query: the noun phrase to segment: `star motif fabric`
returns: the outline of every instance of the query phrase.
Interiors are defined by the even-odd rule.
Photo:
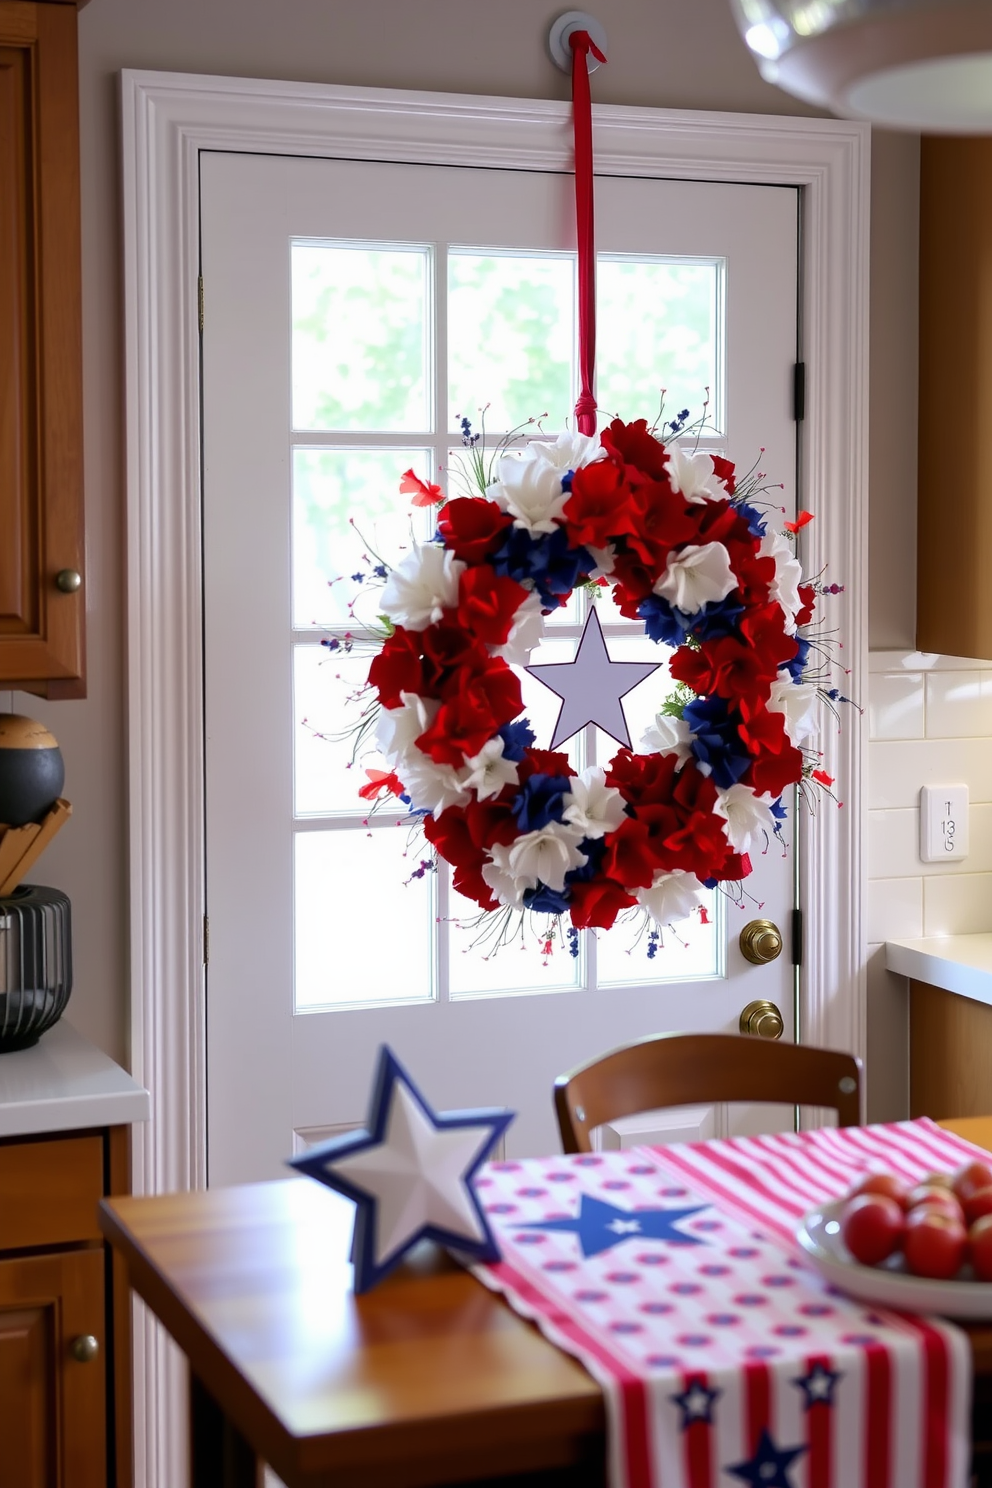
[[[808,1449],[804,1446],[780,1449],[776,1447],[768,1430],[763,1428],[755,1455],[749,1460],[724,1468],[724,1472],[758,1488],[795,1488],[794,1482],[788,1474],[788,1469],[794,1460]]]
[[[709,1388],[698,1379],[689,1383],[686,1389],[668,1398],[682,1410],[681,1428],[684,1432],[695,1422],[702,1422],[708,1425],[713,1425],[713,1409],[716,1401],[723,1392],[716,1388]]]
[[[381,1048],[366,1130],[335,1138],[288,1161],[290,1166],[354,1200],[357,1206],[352,1248],[356,1294],[367,1290],[384,1277],[421,1238],[430,1238],[477,1260],[498,1260],[499,1252],[470,1181],[514,1116],[512,1112],[486,1109],[435,1113],[388,1048]]]
[[[833,1406],[833,1392],[839,1380],[843,1377],[842,1372],[831,1369],[818,1360],[805,1375],[793,1379],[792,1383],[804,1392],[804,1407],[807,1411],[813,1405],[822,1403],[829,1406]]]
[[[617,1207],[584,1192],[580,1197],[579,1213],[574,1217],[531,1222],[518,1228],[573,1233],[577,1236],[583,1258],[596,1256],[629,1239],[658,1240],[680,1245],[696,1245],[705,1243],[699,1238],[675,1229],[676,1223],[708,1206],[698,1205],[683,1208],[647,1209],[634,1212]]]
[[[659,668],[659,663],[615,662],[610,659],[597,613],[591,609],[586,621],[578,649],[573,662],[536,664],[525,667],[528,672],[562,699],[550,748],[554,750],[588,724],[595,724],[622,745],[630,749],[631,740],[621,701],[624,696]]]

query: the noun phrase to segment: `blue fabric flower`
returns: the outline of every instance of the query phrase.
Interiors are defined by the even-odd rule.
[[[785,807],[780,796],[770,807],[771,814],[779,821],[786,820],[788,813]]]
[[[715,640],[736,633],[738,620],[744,611],[743,602],[730,596],[721,601],[709,601],[696,613],[688,614],[673,606],[661,596],[651,594],[639,603],[638,616],[644,621],[646,633],[653,641],[673,647],[681,646],[690,634],[702,641]]]
[[[588,860],[584,866],[569,871],[565,876],[566,885],[576,882],[588,881],[595,877],[601,866],[607,850],[605,838],[593,839],[586,838],[579,843],[579,850],[586,854]]]
[[[552,821],[561,822],[563,809],[562,796],[570,790],[569,778],[549,775],[538,772],[526,779],[512,804],[512,810],[521,833],[541,830]]]
[[[766,516],[744,501],[734,501],[735,510],[747,520],[750,535],[760,538],[766,536]]]
[[[686,706],[682,717],[694,734],[689,747],[697,762],[708,767],[714,784],[724,790],[739,782],[752,761],[739,733],[740,715],[729,710],[725,699],[715,697],[697,698]]]
[[[561,914],[566,910],[571,899],[571,895],[569,890],[556,891],[540,882],[536,889],[529,889],[524,892],[523,901],[526,907],[537,912],[552,914]]]
[[[518,762],[524,760],[526,748],[534,744],[536,737],[529,725],[529,720],[524,718],[505,725],[498,730],[498,735],[503,741],[503,757],[508,760]]]
[[[800,682],[807,663],[810,649],[810,643],[807,639],[797,636],[796,640],[798,648],[796,655],[779,670],[787,670],[794,682]]]
[[[511,527],[490,560],[497,574],[507,575],[519,583],[533,582],[546,610],[557,608],[561,598],[570,594],[582,577],[587,577],[596,564],[584,547],[570,548],[565,527],[558,526],[551,534],[532,534],[523,528]]]

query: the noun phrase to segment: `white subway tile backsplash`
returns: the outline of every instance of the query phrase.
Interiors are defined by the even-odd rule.
[[[978,803],[969,806],[969,852],[966,858],[944,863],[939,861],[924,863],[919,856],[919,809],[868,811],[868,858],[870,878],[891,878],[938,875],[947,876],[992,872],[992,803]]]
[[[925,731],[925,680],[922,672],[910,672],[899,674],[883,674],[872,677],[869,690],[868,709],[869,740],[900,740],[923,739]]]
[[[992,671],[984,670],[978,672],[958,671],[932,673],[926,677],[926,736],[930,739],[966,738],[992,735]]]
[[[868,748],[868,805],[872,810],[914,807],[918,804],[920,787],[927,784],[967,783],[971,802],[992,801],[992,738],[969,738],[965,739],[936,739],[872,742]]]
[[[907,878],[870,879],[867,888],[867,938],[869,942],[883,942],[890,939],[917,938],[923,935],[923,878]]]
[[[980,934],[992,930],[992,873],[965,873],[930,877],[923,881],[924,901],[924,935],[936,935]]]

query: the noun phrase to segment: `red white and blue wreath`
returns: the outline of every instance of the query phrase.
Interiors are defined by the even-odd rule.
[[[401,486],[419,506],[438,505],[436,533],[390,569],[378,556],[368,582],[382,581],[356,753],[374,738],[389,770],[372,770],[359,795],[370,801],[396,796],[450,869],[454,888],[489,916],[545,915],[578,929],[609,929],[620,916],[645,920],[649,933],[693,914],[706,888],[739,883],[751,872],[751,851],[766,849],[787,815],[782,795],[806,781],[832,786],[812,746],[818,702],[841,700],[837,689],[824,685],[824,653],[810,629],[817,597],[840,586],[804,580],[793,542],[808,513],[779,534],[760,505],[761,475],[752,472],[738,484],[732,462],[693,446],[683,417],[659,429],[615,419],[597,435],[570,434],[487,458],[466,420],[462,425],[477,492],[449,498],[408,471]],[[673,688],[635,752],[619,700],[656,665],[609,661],[593,604],[574,663],[531,666],[549,616],[583,586],[594,592],[608,585],[623,617],[642,621],[646,636],[666,649]],[[551,748],[542,748],[525,716],[517,667],[528,669],[563,698]],[[557,746],[589,722],[597,722],[622,745],[609,763],[576,771]]]

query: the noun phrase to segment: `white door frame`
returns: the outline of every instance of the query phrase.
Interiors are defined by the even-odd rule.
[[[130,855],[131,1069],[152,1096],[152,1120],[134,1133],[134,1192],[150,1193],[204,1186],[206,1166],[204,944],[204,843],[198,282],[198,163],[201,149],[562,171],[572,168],[570,106],[551,102],[128,71],[122,73],[127,469],[127,613]],[[830,620],[842,636],[854,696],[866,677],[869,127],[845,121],[599,106],[594,111],[597,167],[607,173],[804,187],[802,339],[807,370],[802,495],[819,518],[803,534],[806,571],[817,572],[826,559],[846,590],[830,602]],[[865,1052],[863,731],[853,708],[828,743],[828,766],[843,793],[844,810],[823,803],[813,827],[799,833],[807,922],[802,985],[805,1041]],[[172,1488],[185,1482],[185,1449],[178,1426],[182,1379],[159,1333],[141,1320],[135,1344],[137,1488]]]

